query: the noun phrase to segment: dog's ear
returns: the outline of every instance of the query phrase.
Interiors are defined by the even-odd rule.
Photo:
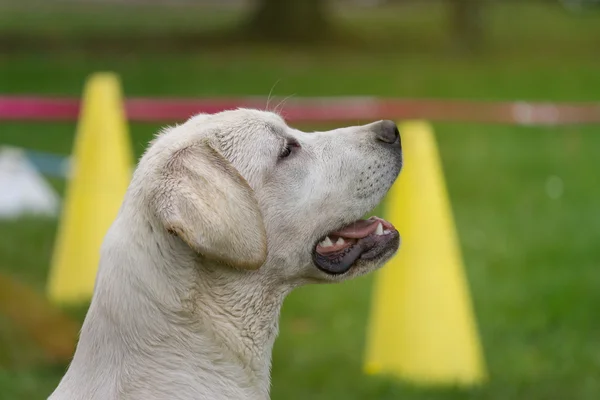
[[[251,270],[258,269],[265,261],[267,253],[266,233],[261,213],[253,191],[247,182],[231,164],[209,144],[204,142],[181,149],[173,153],[167,162],[154,196],[156,211],[165,228],[170,232],[177,235],[195,251],[206,258],[221,262],[236,268]]]

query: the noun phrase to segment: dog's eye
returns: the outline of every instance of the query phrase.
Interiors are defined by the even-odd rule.
[[[282,152],[279,156],[281,158],[285,158],[289,156],[291,154],[292,150],[290,145],[288,143]]]
[[[291,155],[294,149],[300,147],[299,143],[293,140],[289,140],[279,155],[279,158],[282,159],[287,157]]]

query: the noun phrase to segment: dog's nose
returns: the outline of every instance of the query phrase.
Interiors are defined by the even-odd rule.
[[[374,130],[376,135],[376,139],[387,144],[396,145],[401,148],[400,134],[397,125],[393,121],[389,120],[384,120],[375,125]]]

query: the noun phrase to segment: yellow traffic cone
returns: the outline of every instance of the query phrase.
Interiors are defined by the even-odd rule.
[[[487,379],[482,351],[474,318],[458,240],[433,130],[426,122],[410,121],[401,126],[405,165],[401,175],[388,194],[385,203],[385,213],[402,235],[402,245],[395,257],[382,269],[376,273],[372,309],[368,328],[365,369],[367,373],[391,375],[416,384],[435,385],[439,384],[470,385],[481,383]]]
[[[133,162],[118,77],[110,73],[97,73],[90,77],[85,86],[81,112],[75,140],[70,180],[66,194],[49,276],[48,289],[49,298],[55,303],[72,304],[84,302],[90,299],[93,291],[99,258],[99,250],[105,234],[115,218],[118,212],[131,177],[131,170]]]

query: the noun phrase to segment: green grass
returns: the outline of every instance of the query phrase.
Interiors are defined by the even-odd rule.
[[[114,4],[98,2],[75,2],[56,1],[51,3],[43,0],[8,1],[4,0],[0,2],[0,32],[7,34],[29,35],[33,36],[50,35],[62,38],[72,38],[83,35],[108,35],[155,34],[168,35],[201,33],[237,24],[244,15],[244,10],[234,10],[218,7],[195,7],[191,5],[167,7],[159,4],[141,4],[123,2],[116,8]]]
[[[280,335],[274,350],[273,399],[400,399],[429,400],[469,399],[592,400],[600,390],[600,320],[594,316],[600,301],[600,274],[596,271],[600,256],[600,215],[596,211],[600,196],[597,177],[600,142],[599,127],[534,128],[440,123],[435,126],[491,380],[478,389],[425,389],[362,374],[362,361],[372,276],[339,285],[305,287],[290,295],[284,306]],[[79,95],[86,75],[98,70],[112,70],[120,74],[126,95],[191,96],[267,95],[275,83],[274,95],[368,95],[484,99],[518,99],[600,101],[599,16],[570,17],[555,7],[513,4],[494,8],[490,16],[490,49],[480,57],[460,58],[445,51],[441,44],[440,9],[402,8],[403,13],[344,12],[339,19],[348,26],[361,27],[376,39],[386,33],[395,40],[423,37],[424,48],[401,42],[394,53],[375,49],[357,52],[339,49],[291,50],[257,47],[202,48],[193,53],[133,51],[127,54],[95,53],[89,50],[16,52],[0,56],[0,93]],[[56,220],[25,219],[0,223],[0,268],[43,291],[56,228]],[[0,399],[24,400],[45,398],[60,378],[65,366],[19,365],[21,354],[35,352],[16,329],[0,318],[0,366]],[[74,123],[1,123],[0,143],[63,154],[71,153]],[[83,33],[110,30],[117,35],[130,23],[136,32],[147,32],[150,18],[99,17],[92,24],[71,28],[77,19],[56,14],[51,21],[66,21],[64,31]],[[132,124],[131,138],[138,156],[159,126],[151,124]],[[167,21],[181,21],[183,31],[193,30],[191,20],[175,19],[176,10]],[[25,28],[13,21],[0,29],[13,33]],[[168,34],[173,22],[166,22],[156,30]],[[47,23],[36,27],[40,34],[55,26]],[[51,181],[61,193],[64,187],[63,181]],[[0,13],[0,21],[10,21],[11,17]]]
[[[437,125],[437,130],[447,178],[492,380],[485,388],[470,392],[421,392],[361,375],[365,325],[370,299],[370,277],[335,286],[306,287],[291,295],[284,306],[281,334],[274,351],[273,398],[287,399],[378,398],[440,399],[453,398],[497,399],[512,398],[542,399],[553,398],[593,399],[597,390],[600,367],[600,323],[593,316],[594,306],[600,303],[600,279],[596,269],[600,253],[596,244],[600,237],[600,219],[595,211],[599,196],[594,173],[598,166],[595,150],[600,144],[595,128],[548,129],[516,128],[464,125]],[[0,252],[2,265],[12,273],[43,289],[55,228],[52,221],[26,220],[0,224]],[[41,398],[60,378],[61,368],[0,372],[0,382],[6,381],[6,390],[16,393],[9,398]],[[42,133],[37,125],[26,124],[20,132],[33,138],[43,150],[65,151],[70,146],[47,139],[70,134],[65,125]],[[547,185],[552,176],[563,181],[564,192],[557,198],[549,197]],[[153,126],[133,126],[133,137],[140,142],[152,134]],[[19,348],[10,347],[6,351],[18,354]],[[34,379],[36,386],[29,386],[28,379]],[[17,145],[16,140],[2,140]]]

